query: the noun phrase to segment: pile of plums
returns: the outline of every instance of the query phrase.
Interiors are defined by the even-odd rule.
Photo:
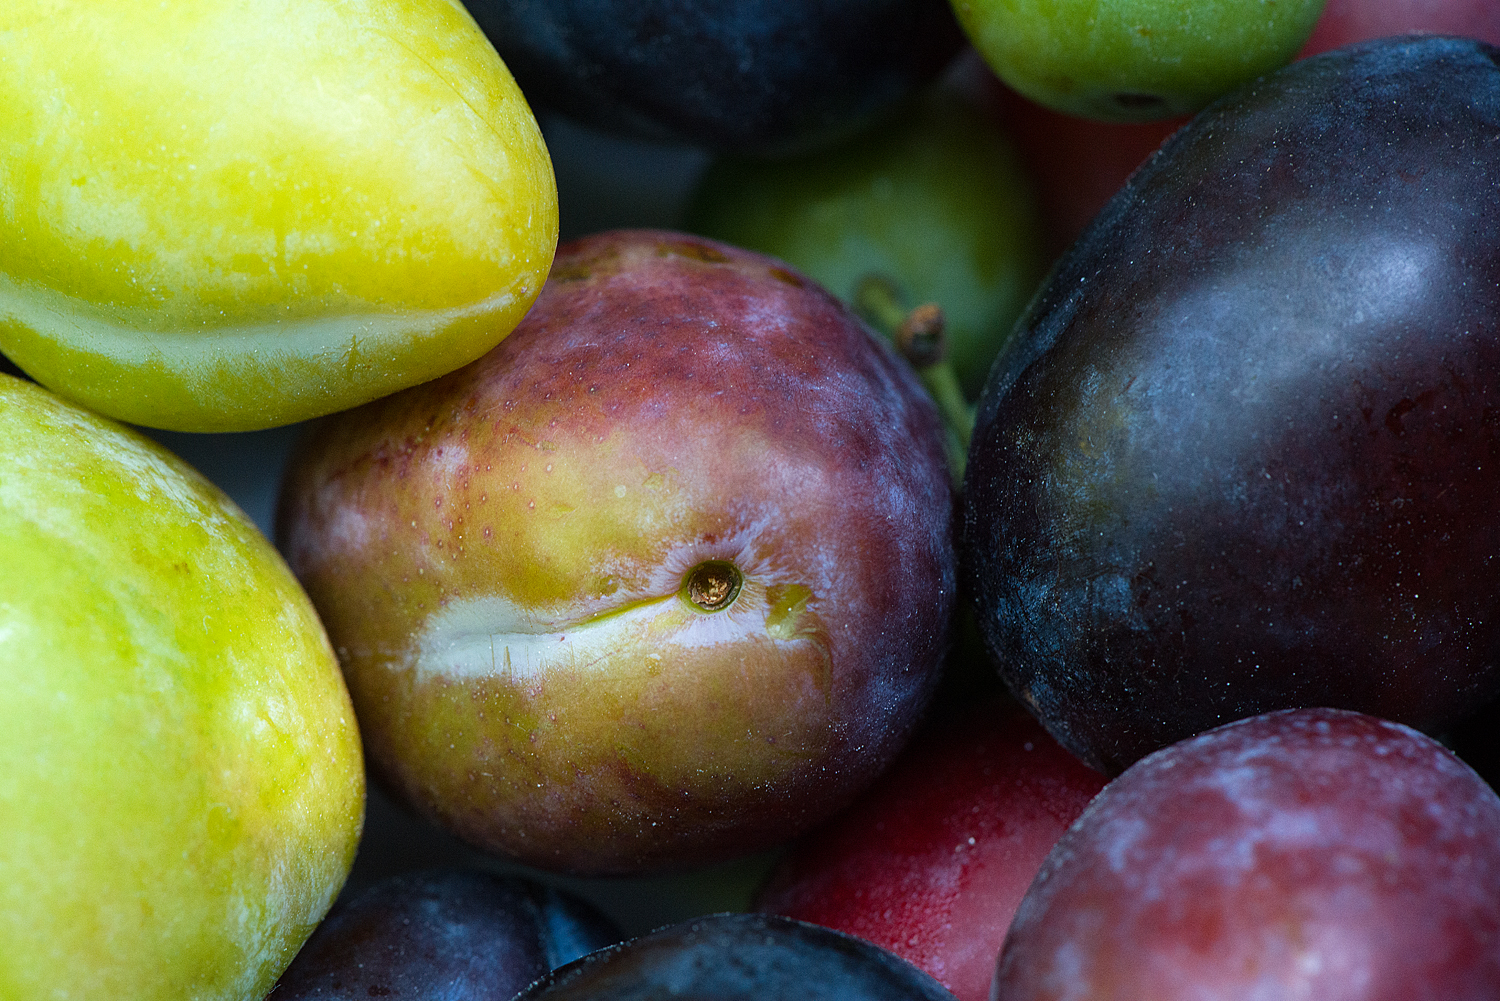
[[[0,736],[0,998],[901,999],[976,1001],[1500,998],[1500,758],[1492,727],[1500,704],[1500,72],[1500,8],[1489,1],[1262,0],[818,1],[539,0],[171,0],[149,15],[123,0],[15,0],[0,23]]]

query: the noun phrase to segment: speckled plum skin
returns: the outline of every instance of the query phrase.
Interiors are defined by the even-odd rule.
[[[1063,749],[1018,705],[987,699],[932,719],[885,776],[843,813],[803,838],[781,861],[756,899],[756,907],[858,936],[901,956],[938,979],[961,1001],[988,1001],[997,957],[1016,908],[1053,845],[1105,783],[1102,777]]]
[[[455,374],[319,424],[289,465],[277,536],[327,624],[347,675],[371,762],[397,794],[474,844],[554,870],[619,874],[706,862],[781,842],[837,809],[876,776],[906,740],[929,698],[946,641],[955,588],[951,490],[936,412],[911,373],[829,294],[775,260],[695,237],[659,231],[612,231],[563,246],[543,293],[519,329],[486,357]],[[728,608],[707,614],[685,600],[685,578],[707,560],[738,566],[744,584]]]
[[[1059,264],[985,388],[967,468],[962,546],[980,622],[1008,683],[1065,746],[1110,775],[1157,748],[1233,719],[1297,705],[1338,705],[1440,733],[1500,691],[1500,524],[1495,503],[1500,481],[1500,52],[1476,41],[1430,37],[1380,40],[1295,62],[1198,115],[1138,171]]]
[[[1304,999],[1326,1001],[1487,1001],[1500,996],[1500,799],[1476,774],[1435,741],[1398,724],[1338,709],[1286,710],[1232,723],[1144,758],[1108,785],[1057,844],[1017,912],[996,973],[995,1001],[1150,1001]]]

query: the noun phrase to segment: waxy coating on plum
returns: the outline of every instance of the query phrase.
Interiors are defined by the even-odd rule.
[[[1015,910],[1053,845],[1105,783],[1102,777],[1059,746],[1020,706],[990,698],[936,714],[886,774],[847,810],[799,840],[782,859],[755,900],[755,907],[862,937],[905,958],[943,983],[961,1001],[988,1001],[995,963]]]
[[[807,1001],[953,1001],[953,996],[927,974],[898,957],[866,941],[825,928],[779,916],[738,913],[710,915],[676,924],[586,956],[545,976],[517,997],[516,1001],[578,1001],[601,998],[625,1001],[671,998],[681,1001],[769,1001],[795,998]]]
[[[643,138],[691,144],[719,152],[760,157],[786,156],[808,151],[854,134],[934,78],[963,45],[963,37],[946,0],[675,0],[468,0],[469,6],[531,100],[592,125]]]
[[[995,1001],[1165,1001],[1312,998],[1346,1001],[1486,1001],[1500,996],[1500,799],[1477,775],[1438,743],[1402,725],[1339,709],[1285,710],[1229,724],[1147,756],[1105,787],[1054,849],[1016,913],[996,974]]]
[[[289,468],[277,527],[283,549],[324,617],[346,672],[373,766],[398,795],[474,844],[548,869],[617,874],[704,863],[781,843],[843,805],[882,770],[910,735],[934,687],[954,604],[953,501],[936,412],[909,369],[828,293],[777,260],[680,233],[620,230],[564,245],[541,297],[517,330],[481,361],[440,380],[316,424]]]
[[[1232,719],[1293,705],[1340,705],[1438,732],[1476,710],[1500,688],[1500,597],[1494,586],[1500,529],[1492,500],[1500,486],[1500,138],[1500,70],[1495,49],[1466,39],[1385,39],[1298,61],[1200,114],[1139,170],[1053,272],[984,391],[965,486],[962,548],[980,622],[1007,682],[1065,747],[1110,774],[1159,747]]]
[[[611,922],[583,900],[525,877],[495,875],[475,870],[443,869],[392,876],[335,905],[278,982],[274,992],[275,1001],[363,1001],[374,996],[431,1001],[496,1001],[510,998],[553,969],[620,941],[624,937]]]

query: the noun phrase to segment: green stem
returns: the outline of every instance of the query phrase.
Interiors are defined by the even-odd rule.
[[[894,281],[880,273],[862,278],[855,291],[853,308],[868,323],[894,343],[918,375],[937,407],[944,423],[948,456],[955,483],[961,484],[974,425],[974,409],[965,398],[952,365],[947,359],[941,310],[931,304],[911,309],[906,297]]]

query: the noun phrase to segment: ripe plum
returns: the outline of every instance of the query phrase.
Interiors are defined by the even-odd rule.
[[[1103,779],[1054,742],[1026,712],[1012,702],[1008,712],[985,699],[958,713],[936,717],[886,776],[837,819],[811,833],[785,857],[757,898],[756,907],[862,937],[904,958],[935,976],[962,1001],[987,1001],[997,956],[1016,907],[1052,846],[1103,785]]]
[[[952,490],[937,414],[911,371],[828,292],[773,258],[672,231],[610,231],[564,245],[536,306],[497,350],[453,374],[312,426],[289,464],[277,524],[285,553],[319,609],[341,658],[372,766],[400,797],[474,845],[556,871],[621,875],[718,861],[781,843],[845,805],[886,766],[912,733],[935,687],[956,594]]]
[[[863,940],[811,924],[771,915],[718,914],[683,922],[594,953],[549,974],[515,999],[519,1001],[579,1001],[606,997],[616,1001],[642,1001],[668,997],[682,1001],[758,1001],[794,997],[804,1001],[954,1001],[937,981],[898,957]]]
[[[1088,998],[1092,1001],[1316,998],[1325,1001],[1489,1001],[1500,996],[1500,797],[1438,743],[1398,724],[1336,709],[1286,710],[1226,725],[1146,757],[1109,784],[1057,844],[1017,912],[996,973],[996,1001]]]
[[[1500,546],[1500,283],[1500,52],[1472,40],[1429,37],[1376,41],[1296,62],[1199,115],[1136,174],[1068,253],[1032,306],[1014,349],[1000,359],[982,398],[965,488],[964,556],[980,622],[1008,683],[1061,742],[1097,768],[1114,773],[1150,751],[1232,719],[1296,705],[1336,705],[1439,731],[1476,709],[1500,686],[1500,597],[1493,585]]]
[[[605,917],[577,898],[522,877],[506,877],[455,869],[393,876],[336,905],[295,958],[276,987],[275,1001],[312,1001],[390,996],[452,1001],[486,1001],[511,997],[552,969],[621,940],[621,934]]]
[[[964,39],[947,0],[817,0],[791,4],[770,0],[707,3],[693,0],[468,0],[468,6],[530,99],[593,125],[644,138],[672,140],[750,156],[778,156],[804,151],[849,134],[935,76],[961,48]]]
[[[1493,44],[1500,44],[1500,5],[1491,0],[1328,0],[1300,55],[1306,56],[1354,43],[1385,36],[1417,32],[1465,36]]]

